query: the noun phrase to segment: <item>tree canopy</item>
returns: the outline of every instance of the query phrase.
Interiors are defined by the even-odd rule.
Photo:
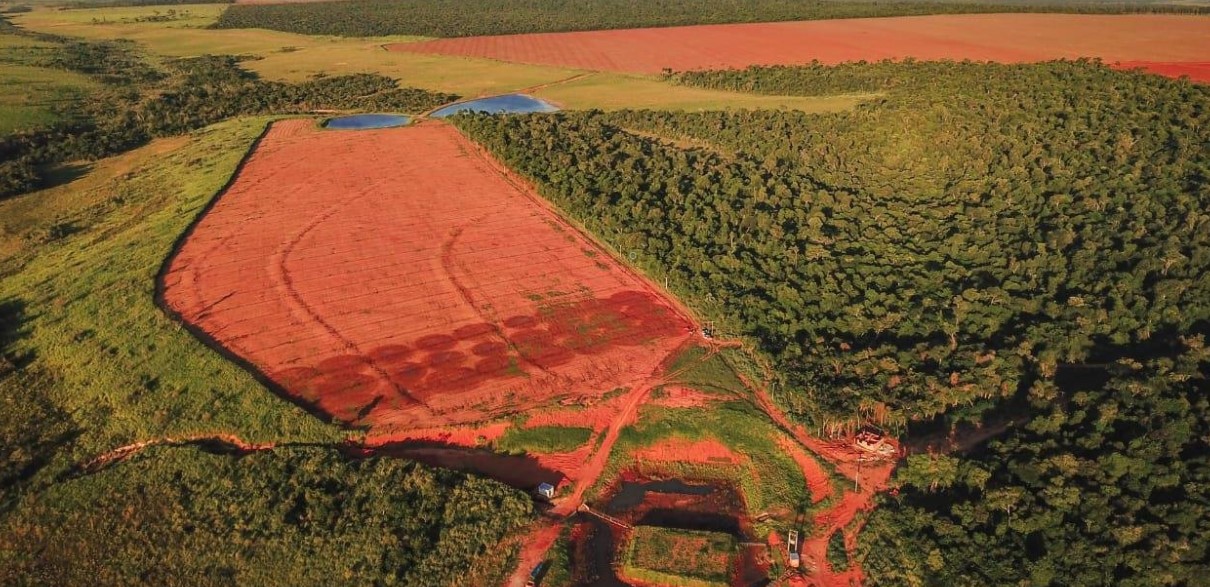
[[[377,458],[351,460],[333,449],[283,448],[240,456],[208,453],[196,447],[150,449],[148,453],[94,474],[59,483],[24,502],[0,522],[0,583],[11,585],[298,585],[302,584],[450,586],[497,583],[510,553],[500,542],[530,519],[533,504],[525,494],[493,481],[397,459]]]
[[[737,332],[756,339],[784,378],[778,396],[795,414],[817,428],[851,427],[874,418],[895,426],[983,398],[1011,396],[1039,379],[1051,379],[1060,365],[1111,362],[1135,347],[1170,344],[1177,336],[1204,329],[1210,308],[1210,221],[1206,180],[1209,95],[1204,87],[1140,74],[1122,73],[1089,62],[1057,62],[1034,66],[914,63],[866,65],[897,78],[887,96],[847,113],[817,115],[780,111],[685,114],[658,112],[594,113],[502,118],[464,117],[457,124],[539,185],[543,193],[639,264],[668,276],[677,290]],[[794,83],[761,83],[769,92],[813,88],[817,69],[803,67]],[[715,149],[682,149],[657,137],[711,143]],[[765,69],[717,75],[759,78]]]
[[[817,116],[787,111],[683,113],[635,112],[457,118],[458,125],[536,183],[543,194],[649,272],[668,277],[670,286],[730,333],[747,336],[769,357],[779,379],[776,398],[804,423],[828,433],[878,421],[900,432],[942,424],[943,432],[977,431],[959,453],[911,455],[895,476],[900,489],[872,514],[855,553],[874,585],[1181,585],[1198,583],[1210,569],[1210,526],[1204,513],[1210,502],[1210,354],[1205,346],[1210,320],[1210,93],[1205,87],[1081,61],[1023,65],[904,62],[675,74],[680,84],[771,93],[878,92],[882,95],[850,112]]]

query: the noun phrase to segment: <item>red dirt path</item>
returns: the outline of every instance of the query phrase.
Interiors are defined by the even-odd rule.
[[[389,50],[423,53],[472,56],[524,63],[620,72],[657,73],[664,68],[679,70],[739,68],[751,65],[802,64],[817,60],[829,64],[851,61],[914,58],[925,60],[966,59],[1016,63],[1042,61],[1060,58],[1098,57],[1108,62],[1204,63],[1210,54],[1210,18],[1201,16],[1165,15],[976,14],[679,27],[473,37],[388,45]],[[1166,74],[1176,70],[1159,67],[1153,71]]]
[[[827,510],[817,514],[813,521],[814,532],[803,540],[800,551],[805,569],[810,569],[805,581],[795,577],[789,584],[816,587],[846,587],[863,584],[864,575],[861,566],[852,556],[856,546],[856,537],[861,525],[853,522],[859,513],[872,510],[874,497],[880,492],[887,489],[896,463],[888,459],[873,459],[847,442],[828,442],[810,435],[802,426],[792,422],[776,405],[765,389],[759,386],[751,386],[759,406],[784,430],[790,433],[796,441],[816,455],[827,460],[844,476],[855,481],[851,489],[845,490],[836,502]],[[845,532],[845,543],[850,555],[851,566],[848,570],[838,572],[832,569],[826,555],[829,537],[836,531]]]
[[[411,127],[365,131],[324,131],[308,119],[277,122],[259,144],[231,186],[200,221],[171,262],[163,282],[165,303],[187,322],[202,329],[231,352],[257,366],[287,394],[342,421],[391,431],[478,422],[554,403],[561,397],[596,397],[616,387],[640,387],[665,356],[689,336],[690,322],[647,283],[615,262],[523,188],[500,173],[496,163],[446,123],[428,122]]]

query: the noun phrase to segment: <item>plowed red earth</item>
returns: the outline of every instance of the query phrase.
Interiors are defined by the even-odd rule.
[[[1113,65],[1121,69],[1141,69],[1150,73],[1175,78],[1186,76],[1195,82],[1210,83],[1210,62],[1158,62],[1136,61],[1123,61]]]
[[[552,403],[562,396],[591,397],[644,381],[665,356],[690,336],[690,323],[664,298],[565,223],[451,126],[433,121],[411,127],[364,131],[324,131],[307,119],[277,122],[261,141],[233,183],[197,225],[171,261],[163,282],[165,303],[187,322],[203,330],[229,351],[255,365],[288,395],[347,423],[394,429],[430,427],[477,422]]]
[[[989,14],[985,15],[953,15],[679,27],[458,38],[388,45],[390,50],[481,57],[516,62],[605,71],[656,73],[665,68],[688,70],[745,67],[751,65],[802,64],[817,60],[829,64],[851,61],[914,58],[924,60],[965,59],[1015,63],[1096,56],[1108,62],[1159,62],[1171,66],[1189,62],[1205,62],[1210,52],[1210,18],[1200,16],[1162,15]],[[1153,70],[1166,75],[1181,70],[1161,67]]]

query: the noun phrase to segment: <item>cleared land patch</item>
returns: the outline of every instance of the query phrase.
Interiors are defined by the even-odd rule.
[[[1107,62],[1138,61],[1173,63],[1203,62],[1210,51],[1210,19],[1198,16],[1146,15],[993,14],[989,15],[953,15],[704,26],[472,37],[390,45],[394,51],[493,58],[505,61],[603,71],[657,73],[664,69],[683,70],[745,67],[751,65],[802,64],[816,60],[828,64],[851,61],[914,58],[926,60],[965,59],[1015,63],[1098,56]]]
[[[352,132],[321,131],[306,119],[274,124],[231,186],[200,221],[170,263],[163,282],[165,302],[186,321],[259,370],[289,396],[345,423],[397,429],[478,422],[549,404],[564,396],[597,397],[650,375],[664,357],[690,335],[689,323],[662,297],[560,219],[449,125],[433,122],[405,128]]]

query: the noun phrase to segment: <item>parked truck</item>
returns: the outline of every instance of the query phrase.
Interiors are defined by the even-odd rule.
[[[795,530],[789,530],[787,538],[787,544],[789,563],[790,567],[797,569],[800,565],[799,540],[799,533]]]
[[[546,561],[541,561],[533,568],[526,583],[526,587],[536,587],[542,576],[546,566]]]

